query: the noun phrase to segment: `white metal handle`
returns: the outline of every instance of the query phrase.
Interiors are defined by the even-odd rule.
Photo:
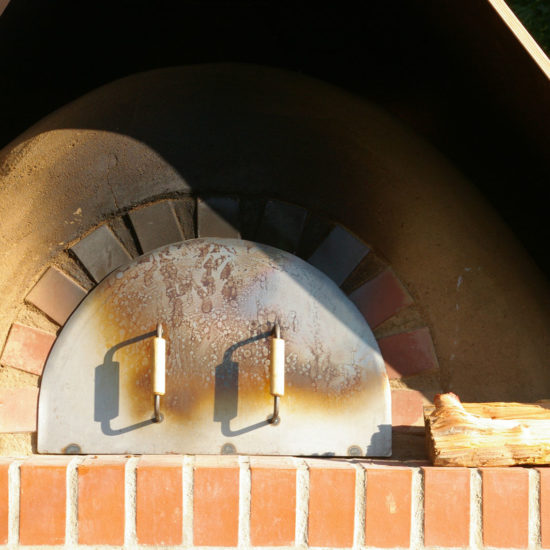
[[[279,408],[279,403],[280,397],[284,396],[285,382],[285,341],[281,337],[279,324],[276,324],[272,333],[270,371],[270,392],[274,399],[274,409],[273,414],[269,421],[271,424],[276,425],[280,423]]]
[[[153,378],[154,408],[154,413],[153,422],[160,422],[163,420],[163,416],[160,412],[160,396],[165,395],[166,379],[166,340],[162,336],[163,331],[161,323],[157,323],[157,333],[153,343],[153,367],[154,365]]]

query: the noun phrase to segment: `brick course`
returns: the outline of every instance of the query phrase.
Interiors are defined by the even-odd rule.
[[[352,468],[332,468],[319,465],[313,465],[310,470],[309,516],[308,531],[308,542],[310,546],[316,546],[345,548],[353,546],[354,527],[355,485],[356,471]]]
[[[0,433],[22,433],[35,432],[37,428],[37,412],[39,391],[37,387],[24,387],[22,388],[0,388]]]
[[[291,467],[264,467],[251,463],[251,507],[250,528],[251,542],[253,546],[288,546],[294,544],[295,532],[296,484],[296,469]]]
[[[0,544],[6,544],[8,541],[8,530],[9,508],[8,504],[9,500],[9,490],[8,471],[10,463],[9,459],[0,458]]]
[[[237,546],[238,538],[239,490],[239,467],[195,467],[194,478],[194,508],[193,517],[194,536],[193,540],[195,546],[227,546],[232,547]]]
[[[550,469],[539,468],[538,472],[540,476],[540,509],[539,509],[541,524],[541,544],[543,548],[550,548]]]
[[[86,295],[86,290],[67,275],[55,267],[50,267],[43,275],[26,297],[26,301],[34,305],[48,316],[59,325],[63,325],[72,312]]]
[[[136,475],[136,525],[138,544],[157,545],[178,545],[182,543],[182,461],[181,457],[157,456],[153,457],[145,456],[139,459]]]
[[[386,365],[386,371],[390,379],[400,378],[417,374],[427,370],[431,370],[438,367],[438,363],[429,329],[425,327],[416,330],[397,334],[381,338],[377,341]]]
[[[467,547],[469,543],[470,503],[470,471],[465,468],[447,468],[425,467],[424,472],[424,540],[426,546],[457,547]]]
[[[480,470],[482,481],[480,514],[469,506],[479,489],[470,486],[472,469],[409,466],[391,461],[332,459],[299,459],[272,457],[250,457],[250,489],[246,481],[247,464],[229,456],[195,457],[194,482],[183,482],[184,458],[180,456],[146,456],[131,464],[123,456],[78,458],[70,471],[71,456],[32,456],[11,468],[14,459],[0,458],[0,545],[8,541],[26,545],[70,545],[75,542],[86,545],[141,545],[181,547],[185,545],[231,547],[249,543],[254,547],[290,547],[306,539],[308,547],[349,548],[359,542],[370,548],[466,548],[483,536],[483,548],[526,548],[530,537],[548,547],[548,518],[550,470],[519,468],[485,468]],[[529,507],[539,500],[531,492],[539,485],[529,482],[530,476],[540,477],[540,531],[529,532]],[[356,463],[365,468],[365,486],[357,476]],[[297,471],[310,479],[297,490]],[[422,503],[423,493],[424,515],[413,513]],[[19,511],[19,525],[10,524]],[[17,508],[17,494],[12,492],[19,487],[20,504]]]
[[[383,548],[408,547],[410,542],[411,522],[412,474],[411,469],[394,467],[380,468],[366,468],[366,514],[365,537],[367,546],[371,546]]]
[[[100,544],[119,545],[124,544],[124,537],[125,505],[124,501],[125,493],[124,487],[125,475],[124,469],[126,460],[120,457],[105,457],[95,458],[91,457],[86,459],[78,468],[78,543],[88,545]]]
[[[486,546],[504,548],[526,548],[528,543],[529,489],[528,470],[521,468],[482,468],[482,499],[483,541]]]
[[[52,334],[36,328],[26,326],[18,323],[14,323],[11,328],[0,361],[1,364],[37,375],[41,375],[48,355],[56,337]]]
[[[423,425],[423,410],[424,400],[421,392],[413,390],[399,389],[391,390],[392,422],[392,426],[400,426]]]
[[[405,307],[413,303],[412,299],[395,274],[392,270],[388,268],[377,276],[367,282],[350,294],[349,298],[354,302],[365,318],[371,328],[373,329]]]
[[[20,466],[20,499],[19,542],[24,545],[60,545],[65,543],[66,497],[66,468],[72,457],[33,457]]]

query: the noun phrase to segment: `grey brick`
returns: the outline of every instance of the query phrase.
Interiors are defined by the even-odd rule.
[[[326,238],[309,258],[308,262],[326,274],[340,286],[361,261],[369,252],[367,245],[341,226],[335,226]]]
[[[60,325],[63,325],[69,316],[86,295],[86,291],[79,285],[64,273],[51,266],[43,275],[26,297],[26,301],[34,305]]]
[[[102,225],[80,241],[71,247],[71,249],[97,283],[100,281],[113,270],[126,263],[131,259],[130,255],[122,245],[108,226]]]
[[[261,220],[265,206],[265,199],[253,197],[241,197],[240,200],[241,226],[240,224],[241,238],[255,242],[257,233]]]
[[[119,217],[114,218],[109,221],[109,227],[116,237],[132,258],[139,256],[140,252],[138,248],[138,244],[135,238],[135,232],[128,215],[124,215]]]
[[[230,197],[210,197],[206,199],[199,199],[197,205],[198,210],[197,213],[198,237],[240,238],[239,209],[239,203],[238,199]]]
[[[334,226],[334,224],[328,220],[310,212],[306,220],[301,239],[298,254],[300,257],[305,259],[309,258],[318,247],[321,242],[326,238]]]
[[[129,216],[137,236],[143,252],[145,253],[168,244],[184,240],[184,236],[177,219],[173,207],[169,201],[164,201],[139,209],[130,212]]]
[[[258,242],[266,244],[294,253],[297,251],[307,215],[307,210],[301,207],[275,200],[271,200],[266,204],[263,217],[258,231],[257,238]]]
[[[194,198],[189,197],[173,201],[173,205],[175,212],[177,218],[183,231],[185,239],[192,239],[196,237],[195,221],[196,201]]]

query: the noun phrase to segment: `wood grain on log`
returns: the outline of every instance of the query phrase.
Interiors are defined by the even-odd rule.
[[[550,464],[550,400],[533,404],[511,403],[472,403],[462,404],[456,394],[448,393],[436,396],[433,407],[425,407],[424,412],[427,442],[429,455],[434,465],[471,467],[490,466],[532,465]]]

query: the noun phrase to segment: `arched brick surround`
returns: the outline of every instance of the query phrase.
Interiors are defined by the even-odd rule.
[[[238,237],[243,233],[251,240],[279,246],[299,254],[325,272],[346,290],[377,335],[392,387],[392,409],[393,423],[397,430],[423,425],[422,404],[429,403],[434,393],[439,392],[437,360],[430,333],[418,312],[414,312],[414,301],[394,272],[372,249],[343,227],[313,215],[304,208],[274,200],[256,200],[254,206],[257,224],[239,223],[250,217],[250,211],[240,207],[240,203],[247,204],[247,198],[217,196],[198,201],[190,197],[159,201],[144,205],[95,228],[63,252],[75,261],[72,275],[54,265],[47,267],[25,298],[25,307],[40,312],[60,328],[89,290],[106,275],[136,255],[184,238],[199,236]],[[49,351],[55,340],[55,334],[23,323],[14,323],[8,335],[0,361],[5,366],[37,376],[41,375]],[[0,389],[10,409],[10,417],[1,417],[0,430],[6,433],[34,433],[36,428],[37,393],[33,387]],[[397,317],[409,307],[408,317]],[[403,452],[397,444],[396,455]]]

